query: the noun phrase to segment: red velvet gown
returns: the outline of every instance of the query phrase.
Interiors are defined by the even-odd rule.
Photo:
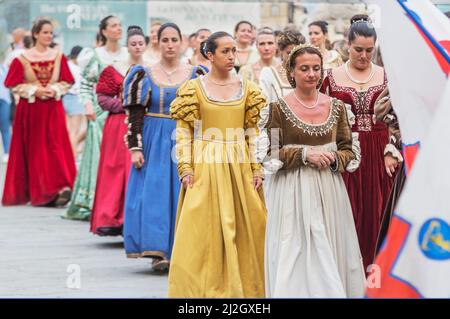
[[[385,171],[384,158],[384,149],[389,140],[389,134],[386,125],[381,122],[374,123],[374,104],[377,98],[386,87],[387,83],[386,75],[382,85],[371,87],[366,91],[358,92],[355,88],[338,86],[333,77],[331,70],[328,70],[322,86],[321,91],[346,103],[351,105],[352,111],[355,115],[356,121],[352,128],[352,132],[358,132],[361,149],[361,162],[359,167],[354,173],[343,173],[343,178],[347,188],[351,204],[365,270],[374,260],[375,250],[383,213],[391,192],[394,178],[390,178]]]
[[[114,66],[107,66],[100,75],[96,89],[98,101],[100,106],[109,113],[105,123],[101,145],[100,153],[100,157],[94,203],[91,219],[91,232],[101,235],[110,235],[102,232],[101,228],[106,227],[121,228],[123,224],[124,212],[125,195],[131,164],[131,158],[130,153],[125,145],[124,138],[127,133],[128,128],[125,122],[126,117],[120,96],[122,91],[122,84],[124,77]],[[121,231],[114,235],[119,235]]]
[[[69,69],[66,58],[61,53],[55,60],[49,61],[32,62],[27,60],[22,56],[13,60],[4,85],[21,96],[17,108],[13,125],[13,131],[9,158],[2,201],[2,205],[19,205],[31,202],[31,205],[45,205],[55,200],[60,190],[66,187],[72,188],[76,174],[76,167],[66,125],[65,113],[60,96],[65,93],[74,81]],[[39,85],[56,87],[58,91],[56,98],[44,100],[35,97],[32,91]]]

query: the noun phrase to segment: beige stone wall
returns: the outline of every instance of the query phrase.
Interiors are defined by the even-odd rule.
[[[324,20],[329,22],[329,35],[331,41],[342,39],[344,33],[350,25],[349,20],[354,14],[361,13],[369,13],[365,4],[341,4],[319,3],[313,3],[306,1],[296,1],[294,8],[294,23],[305,36],[307,36],[307,25],[311,22],[317,20]],[[261,26],[268,26],[277,29],[282,29],[288,24],[289,4],[286,2],[274,1],[269,3],[265,2],[261,4]]]
[[[278,2],[274,2],[272,3],[261,3],[261,26],[267,26],[271,27],[275,29],[281,29],[288,24],[288,16],[289,4],[285,2],[284,3]]]
[[[294,16],[295,20],[295,24],[299,26],[301,31],[305,31],[305,36],[307,32],[307,26],[311,21],[322,20],[329,22],[329,37],[331,41],[337,40],[343,38],[343,34],[350,27],[350,18],[356,14],[368,14],[367,7],[363,4],[332,4],[322,3],[313,7],[305,5],[305,6],[300,5],[296,7]],[[309,12],[305,15],[303,8],[307,8]]]

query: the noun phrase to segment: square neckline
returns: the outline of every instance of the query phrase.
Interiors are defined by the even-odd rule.
[[[358,94],[363,93],[367,94],[369,91],[377,89],[380,87],[385,86],[387,83],[387,75],[385,71],[384,72],[384,76],[383,83],[378,85],[369,87],[367,90],[362,90],[360,91],[350,86],[338,85],[335,80],[334,77],[333,73],[333,69],[328,69],[327,72],[327,76],[330,80],[332,86],[336,88],[339,87],[352,90]]]
[[[244,99],[245,93],[246,80],[239,78],[241,86],[240,89],[239,96],[238,98],[234,98],[227,100],[217,100],[212,97],[210,97],[205,87],[204,86],[203,81],[204,75],[201,76],[197,78],[197,79],[199,83],[200,84],[198,84],[203,95],[210,103],[215,104],[219,103],[220,104],[227,104],[240,101]]]
[[[187,81],[190,80],[196,71],[196,67],[195,66],[191,66],[191,69],[187,77],[180,82],[175,84],[170,85],[168,84],[163,83],[156,80],[153,75],[152,70],[151,70],[154,65],[146,68],[147,69],[147,73],[154,84],[160,88],[177,88]]]
[[[290,106],[286,101],[284,97],[281,97],[280,100],[293,116],[299,121],[303,124],[308,126],[317,127],[324,126],[328,124],[333,114],[333,110],[335,107],[335,102],[336,98],[331,98],[330,105],[330,107],[327,118],[324,122],[316,124],[308,123],[303,120],[294,112]]]
[[[27,58],[24,54],[25,53],[22,53],[18,56],[21,57],[27,62],[31,64],[38,63],[47,63],[56,62],[57,59],[60,54],[61,53],[57,53],[55,57],[52,59],[43,60],[37,61],[33,61]]]

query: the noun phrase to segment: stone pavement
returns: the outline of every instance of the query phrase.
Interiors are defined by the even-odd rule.
[[[0,298],[165,298],[167,293],[167,274],[162,274],[152,271],[150,265],[151,259],[126,259],[122,238],[99,237],[89,233],[89,222],[65,220],[60,217],[64,210],[53,208],[39,208],[28,206],[4,207],[0,205]],[[0,163],[0,194],[2,194],[6,165]]]

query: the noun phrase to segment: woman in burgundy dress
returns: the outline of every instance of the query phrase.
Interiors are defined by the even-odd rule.
[[[124,140],[128,130],[125,112],[123,108],[121,95],[123,79],[131,65],[143,63],[142,57],[146,46],[145,37],[141,28],[137,26],[129,26],[127,33],[127,46],[130,54],[129,61],[115,63],[105,68],[100,75],[96,89],[98,101],[102,109],[109,112],[104,128],[100,152],[100,158],[95,195],[93,210],[91,218],[91,232],[101,236],[117,236],[122,234],[124,211],[125,193],[131,165],[131,157]]]
[[[5,82],[5,86],[12,89],[13,93],[18,94],[20,98],[14,121],[10,153],[10,158],[7,169],[4,191],[2,201],[2,205],[20,205],[30,202],[34,205],[64,206],[69,200],[76,173],[74,158],[66,126],[65,113],[61,100],[62,95],[67,92],[74,80],[67,64],[66,58],[56,50],[49,47],[53,39],[53,26],[49,20],[39,20],[33,25],[32,32],[34,47],[26,51],[12,62]]]
[[[375,51],[376,33],[367,16],[360,15],[352,18],[349,34],[349,48],[350,60],[340,67],[327,71],[325,80],[322,86],[322,91],[333,97],[340,99],[349,106],[357,118],[351,130],[358,133],[361,149],[361,161],[359,169],[352,173],[344,173],[343,175],[350,199],[365,269],[373,262],[376,244],[383,212],[391,191],[393,180],[386,172],[384,160],[384,151],[389,135],[387,127],[383,122],[374,122],[374,104],[377,98],[386,87],[387,81],[384,69],[372,63],[372,58]]]

